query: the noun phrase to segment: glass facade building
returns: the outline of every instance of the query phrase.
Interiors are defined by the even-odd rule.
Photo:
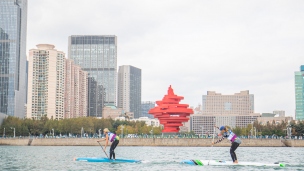
[[[18,117],[25,117],[26,90],[26,42],[27,20],[27,0],[1,0],[0,3],[0,115],[8,115]]]
[[[300,71],[296,71],[294,74],[295,80],[295,98],[296,108],[295,119],[298,120],[304,120],[304,65],[301,65],[300,67]]]
[[[148,113],[150,109],[154,108],[155,106],[155,102],[149,101],[143,101],[141,104],[141,111],[142,109],[141,114],[140,118],[141,117],[147,117],[153,119],[154,117],[154,116]]]
[[[102,109],[104,105],[116,105],[116,97],[117,69],[117,37],[113,35],[74,35],[69,37],[69,58],[73,60],[75,64],[80,66],[83,70],[88,72],[88,116],[98,117],[102,117]]]

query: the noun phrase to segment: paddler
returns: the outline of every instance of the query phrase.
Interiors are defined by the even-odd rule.
[[[224,139],[226,138],[231,141],[232,144],[231,145],[230,151],[231,157],[233,161],[233,163],[238,163],[237,157],[235,153],[235,151],[241,143],[240,137],[239,139],[236,134],[234,134],[231,130],[226,128],[225,126],[221,126],[220,128],[216,126],[214,127],[218,128],[221,132],[222,138],[221,138],[215,142],[212,142],[212,146],[214,144],[216,144],[220,142]]]
[[[98,142],[106,140],[104,149],[105,151],[109,141],[112,143],[110,147],[110,159],[112,159],[112,155],[114,160],[115,160],[115,153],[114,151],[117,146],[119,143],[119,137],[115,134],[110,132],[108,128],[106,128],[102,131],[104,131],[105,137],[104,139],[101,139],[96,142]]]

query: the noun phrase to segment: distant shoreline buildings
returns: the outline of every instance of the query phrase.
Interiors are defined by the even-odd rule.
[[[283,111],[276,110],[272,116],[264,116],[258,113],[254,113],[254,94],[249,94],[249,90],[245,90],[247,91],[242,91],[233,95],[223,95],[219,93],[212,91],[207,91],[207,95],[202,95],[202,109],[199,107],[194,110],[195,114],[190,117],[190,123],[187,125],[190,125],[188,131],[192,131],[196,134],[214,134],[214,125],[218,126],[223,125],[230,126],[231,128],[240,127],[245,127],[249,124],[251,124],[256,121],[261,124],[267,124],[267,122],[273,123],[272,122],[274,119],[276,124],[277,123],[284,121],[286,122],[292,120],[292,117],[285,117],[285,112]],[[279,117],[274,117],[275,115],[279,115]]]
[[[197,134],[214,134],[214,125],[220,126],[221,125],[228,125],[231,127],[244,127],[256,120],[261,115],[254,112],[254,95],[250,94],[248,90],[245,91],[242,91],[233,95],[223,95],[219,93],[212,91],[207,91],[207,95],[202,95],[202,111],[197,114],[192,115],[190,119],[190,130],[195,132]]]

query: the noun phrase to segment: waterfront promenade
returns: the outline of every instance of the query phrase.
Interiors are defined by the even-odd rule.
[[[0,145],[26,146],[100,146],[97,142],[98,138],[19,138],[2,138],[0,141]],[[206,147],[211,146],[212,139],[196,138],[121,138],[119,144],[121,146],[165,146],[198,147]],[[304,140],[297,140],[293,139],[289,140],[281,139],[242,139],[241,147],[304,147]],[[226,147],[232,145],[228,140],[224,140],[224,141],[213,146],[217,146]],[[104,145],[104,141],[100,144]]]

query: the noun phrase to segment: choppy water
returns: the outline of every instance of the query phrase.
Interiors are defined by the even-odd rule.
[[[264,167],[252,166],[193,166],[179,163],[183,160],[188,159],[203,159],[207,160],[211,159],[218,160],[231,160],[229,152],[229,147],[132,147],[118,146],[115,151],[116,153],[116,158],[135,159],[143,160],[143,163],[94,163],[73,161],[73,157],[106,157],[100,146],[15,146],[0,146],[0,170],[4,170],[13,171],[18,170],[22,171],[26,170],[41,171],[51,170],[54,171],[77,170],[82,171],[103,170],[304,170],[304,148],[272,147],[239,147],[236,151],[239,161],[263,162],[265,163],[282,162],[287,164],[285,168]]]

